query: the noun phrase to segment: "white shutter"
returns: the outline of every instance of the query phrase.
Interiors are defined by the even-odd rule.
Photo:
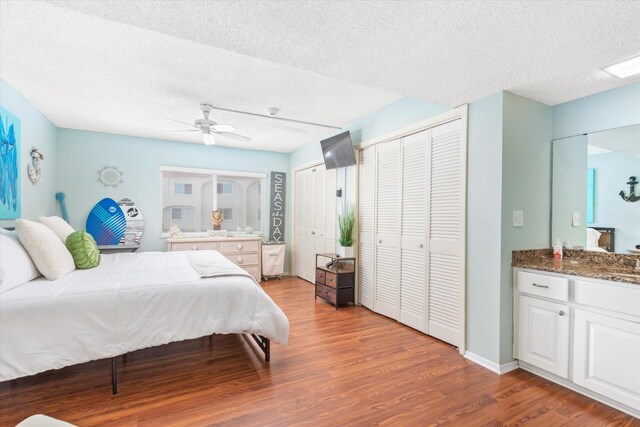
[[[325,211],[325,245],[324,252],[334,253],[336,250],[336,240],[337,226],[336,207],[337,209],[336,200],[337,174],[336,168],[325,171],[325,203],[324,207]]]
[[[400,204],[401,148],[400,139],[380,144],[377,148],[376,207],[377,242],[376,255],[376,272],[374,302],[374,311],[397,320],[399,312],[399,260]]]
[[[462,144],[462,120],[458,120],[431,129],[429,196],[428,218],[429,224],[428,268],[429,276],[428,299],[428,334],[457,346],[461,346],[462,318],[460,311],[463,306],[461,300],[464,290],[464,270],[465,194],[466,166],[465,150]]]
[[[360,303],[365,306],[373,310],[374,305],[375,251],[374,241],[375,237],[375,206],[376,146],[372,146],[360,151],[359,171],[358,222],[359,236],[358,240],[359,250],[358,256],[360,285]]]
[[[426,332],[426,295],[427,283],[426,260],[426,224],[427,170],[427,151],[431,131],[427,130],[404,138],[402,142],[402,176],[401,249],[400,312],[399,321],[420,331]]]

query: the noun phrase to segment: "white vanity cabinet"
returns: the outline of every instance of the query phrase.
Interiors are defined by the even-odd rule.
[[[554,273],[515,268],[514,273],[515,284],[514,295],[514,356],[523,368],[636,416],[640,417],[640,285],[613,282]]]
[[[530,363],[563,378],[568,378],[569,362],[569,306],[521,295],[519,301],[518,355],[520,360]]]

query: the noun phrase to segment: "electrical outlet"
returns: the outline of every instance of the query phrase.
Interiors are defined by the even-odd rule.
[[[578,212],[574,212],[572,218],[572,225],[575,227],[579,227],[581,224],[581,214]]]
[[[513,227],[523,227],[524,225],[524,214],[522,210],[514,210],[513,213]]]

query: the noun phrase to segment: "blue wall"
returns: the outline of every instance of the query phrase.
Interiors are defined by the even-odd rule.
[[[553,107],[553,134],[551,138],[555,139],[630,125],[640,123],[640,82],[632,84],[557,105]]]
[[[84,229],[86,218],[93,205],[105,196],[118,200],[124,197],[132,199],[141,209],[145,218],[145,231],[141,242],[143,250],[165,250],[165,242],[161,237],[161,186],[159,166],[163,165],[265,173],[289,170],[289,154],[185,143],[67,129],[58,129],[57,190],[65,193],[71,225],[78,229]],[[124,173],[123,182],[115,188],[105,186],[99,182],[97,171],[105,166],[114,166]],[[286,240],[289,244],[291,237],[291,203],[286,206],[287,221]],[[291,180],[287,176],[287,199],[290,200]]]
[[[21,216],[26,218],[35,219],[39,216],[46,216],[55,214],[56,162],[56,146],[57,128],[41,113],[30,104],[27,100],[4,81],[0,79],[0,105],[11,112],[21,120],[21,131],[22,135],[20,160],[21,182]],[[29,181],[27,167],[31,162],[30,150],[35,147],[44,155],[44,159],[41,163],[43,174],[41,181],[34,185]],[[1,220],[0,226],[13,226],[13,220]]]

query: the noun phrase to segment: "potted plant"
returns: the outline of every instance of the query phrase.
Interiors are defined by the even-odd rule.
[[[340,243],[339,254],[342,257],[353,257],[355,252],[353,246],[355,242],[353,236],[355,220],[355,215],[353,207],[351,205],[347,205],[343,214],[339,216],[339,245]]]

